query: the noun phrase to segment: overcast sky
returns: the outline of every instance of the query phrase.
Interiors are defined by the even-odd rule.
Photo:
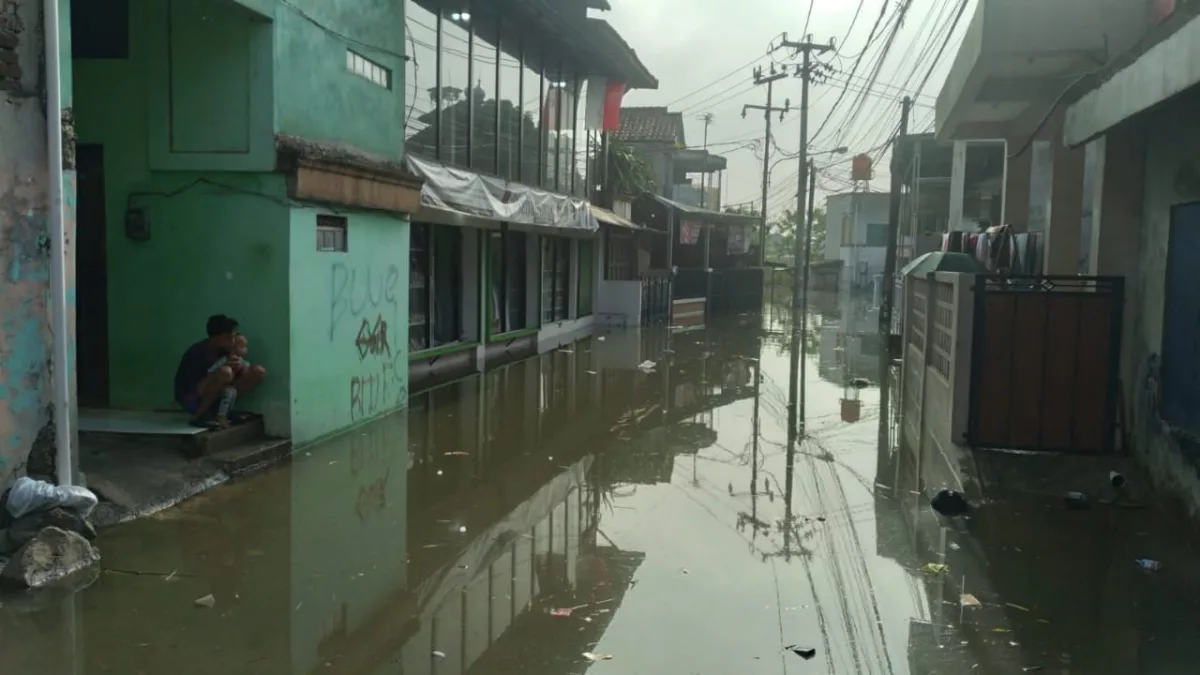
[[[768,44],[778,44],[782,30],[794,41],[801,37],[810,5],[808,0],[610,0],[614,10],[596,15],[611,22],[660,82],[658,90],[636,90],[625,95],[625,106],[665,105],[684,114],[688,146],[703,146],[703,123],[696,118],[707,111],[716,117],[708,133],[710,149],[728,158],[723,203],[761,202],[762,143],[764,122],[761,111],[741,116],[743,103],[764,104],[766,86],[753,86],[752,67],[796,62],[785,49],[767,56]],[[817,165],[841,162],[818,173],[818,194],[849,190],[849,156],[859,152],[876,153],[899,125],[899,98],[906,93],[914,97],[913,130],[930,131],[933,123],[933,105],[974,11],[975,0],[970,0],[940,59],[934,60],[964,0],[821,0],[813,8],[808,31],[816,42],[838,41],[837,52],[821,58],[834,69],[829,82],[814,85],[811,95],[810,136],[829,118],[824,130],[809,142],[813,152],[847,146],[850,153],[843,157],[820,155]],[[774,105],[789,99],[794,112],[773,120],[772,164],[799,149],[800,79],[786,78],[775,83]],[[797,160],[786,159],[773,168],[768,201],[772,215],[796,203]],[[866,85],[903,1],[910,5],[874,84]],[[879,160],[871,190],[888,191],[887,154]],[[867,38],[886,4],[886,14],[869,46]],[[859,54],[864,54],[852,80],[847,78]],[[833,106],[849,80],[851,84],[840,105]],[[922,92],[916,89],[934,67]]]

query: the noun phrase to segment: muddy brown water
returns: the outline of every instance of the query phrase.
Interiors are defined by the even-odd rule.
[[[932,674],[1003,673],[1170,674],[1200,672],[1191,559],[1171,527],[1153,511],[1071,510],[1037,495],[991,503],[970,530],[936,521],[894,442],[879,443],[879,389],[845,387],[847,379],[875,373],[874,352],[831,316],[815,317],[807,370],[807,439],[793,446],[789,470],[787,322],[773,311],[766,317],[737,317],[700,331],[672,334],[658,328],[589,338],[560,350],[416,395],[407,411],[300,453],[277,469],[210,492],[154,517],[108,529],[99,538],[106,571],[82,591],[0,597],[0,673],[441,675],[482,674]],[[1136,557],[1162,558],[1164,569],[1151,575],[1135,569]],[[927,562],[948,565],[945,573],[922,571]],[[212,594],[214,607],[196,607],[195,599]],[[652,373],[637,368],[645,359],[658,363]],[[816,650],[810,660],[787,649]],[[981,606],[962,607],[965,592]]]

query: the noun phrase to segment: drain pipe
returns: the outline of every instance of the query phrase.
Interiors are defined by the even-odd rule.
[[[67,237],[63,209],[63,186],[64,182],[59,19],[58,0],[44,0],[44,32],[47,103],[46,116],[49,176],[49,225],[51,244],[51,289],[50,302],[52,342],[53,396],[53,413],[55,425],[56,475],[58,485],[73,485],[73,437],[71,432],[70,357],[68,349],[68,316],[66,267]]]

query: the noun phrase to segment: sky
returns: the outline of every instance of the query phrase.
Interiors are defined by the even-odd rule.
[[[708,130],[709,149],[728,158],[722,204],[761,203],[762,148],[765,126],[762,111],[750,111],[742,118],[742,104],[765,104],[766,87],[753,85],[753,66],[793,69],[797,61],[788,50],[767,51],[778,44],[785,30],[792,41],[800,41],[806,21],[814,42],[837,42],[837,49],[819,58],[831,68],[826,82],[813,84],[810,91],[809,150],[819,153],[846,145],[847,155],[818,154],[818,201],[826,194],[849,191],[849,158],[863,152],[878,158],[874,179],[864,189],[888,191],[887,142],[899,126],[901,97],[907,94],[914,100],[910,129],[914,132],[932,131],[935,101],[957,52],[964,31],[975,12],[975,0],[727,0],[610,0],[612,11],[592,14],[613,24],[660,83],[658,90],[634,90],[625,95],[624,106],[662,106],[684,114],[688,147],[703,147],[704,123],[697,117],[708,112],[715,117]],[[796,203],[799,161],[791,157],[799,148],[801,79],[790,77],[775,82],[773,106],[790,101],[791,113],[772,119],[771,178],[768,193],[768,212],[774,216]],[[889,49],[887,43],[901,13],[903,17]],[[875,38],[867,40],[882,11]],[[951,28],[964,3],[961,19]],[[883,56],[876,78],[870,78]]]

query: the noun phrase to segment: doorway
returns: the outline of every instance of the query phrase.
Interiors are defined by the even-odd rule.
[[[76,250],[76,330],[78,398],[80,407],[107,407],[109,403],[109,375],[107,305],[106,207],[104,177],[104,152],[101,144],[79,144],[76,149],[77,187],[76,211],[77,223]]]

